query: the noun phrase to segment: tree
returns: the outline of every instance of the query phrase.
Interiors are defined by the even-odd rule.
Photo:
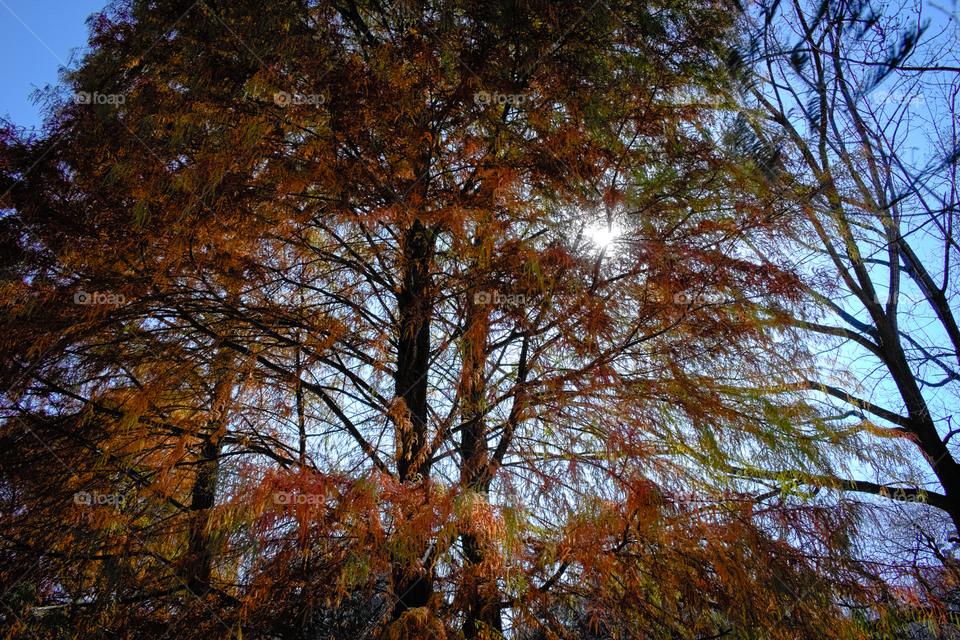
[[[772,440],[758,414],[785,428],[807,408],[744,393],[734,382],[775,374],[765,362],[783,337],[760,316],[762,295],[789,301],[799,294],[795,274],[740,256],[739,238],[773,241],[790,221],[770,205],[762,183],[729,162],[704,132],[705,109],[663,98],[695,84],[718,92],[730,7],[720,3],[559,3],[162,2],[123,4],[94,21],[90,54],[66,79],[79,98],[56,109],[46,136],[26,141],[8,127],[3,139],[4,242],[21,256],[5,270],[3,351],[5,402],[3,478],[3,581],[22,583],[27,566],[41,606],[3,614],[8,636],[39,629],[48,607],[64,608],[73,634],[291,637],[324,620],[346,620],[356,598],[385,613],[360,633],[385,637],[493,637],[516,632],[570,636],[563,612],[588,610],[589,634],[625,629],[634,636],[717,637],[769,629],[772,637],[820,637],[857,631],[839,603],[874,597],[846,573],[849,514],[811,506],[767,505],[763,496],[727,492],[696,465],[721,459],[726,448]],[[589,241],[585,233],[598,223],[623,234],[610,248]],[[676,502],[675,491],[693,486],[702,502]]]
[[[806,217],[779,247],[764,247],[757,253],[775,264],[805,263],[805,294],[820,310],[801,313],[780,306],[773,309],[779,321],[803,331],[825,353],[816,372],[793,386],[768,386],[771,394],[797,390],[821,400],[829,427],[815,434],[838,445],[820,466],[785,468],[744,464],[751,477],[772,479],[926,505],[948,518],[947,525],[911,515],[920,532],[916,546],[891,564],[924,585],[929,562],[940,563],[945,576],[956,574],[945,554],[960,525],[960,467],[954,442],[953,412],[960,341],[956,317],[956,242],[953,231],[957,209],[957,117],[958,73],[955,24],[940,25],[932,35],[920,3],[761,3],[742,47],[742,84],[754,107],[743,137],[779,160],[768,168],[785,199]],[[953,606],[924,588],[934,605]],[[918,552],[927,556],[918,566],[910,561]],[[883,559],[889,563],[891,547],[888,540]]]

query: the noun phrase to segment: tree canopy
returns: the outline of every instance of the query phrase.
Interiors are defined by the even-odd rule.
[[[771,490],[757,481],[784,469],[819,468],[855,450],[858,442],[824,438],[832,423],[808,398],[769,391],[806,385],[817,362],[801,336],[809,284],[801,267],[772,258],[810,219],[783,186],[777,157],[762,145],[730,147],[721,134],[744,108],[730,49],[740,7],[724,1],[582,2],[137,1],[116,4],[92,20],[90,49],[65,81],[43,135],[30,137],[7,125],[0,146],[3,410],[0,426],[0,626],[7,637],[518,638],[871,638],[876,608],[909,592],[870,573],[853,541],[863,513],[857,504],[796,499],[809,476]]]

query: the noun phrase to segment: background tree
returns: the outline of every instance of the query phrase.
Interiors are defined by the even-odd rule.
[[[763,3],[755,8],[741,51],[743,61],[755,63],[754,74],[742,73],[742,85],[756,110],[741,121],[743,137],[777,161],[767,166],[785,197],[806,218],[780,247],[759,247],[756,253],[776,264],[805,264],[805,291],[820,311],[803,313],[777,305],[773,310],[780,322],[796,327],[823,350],[818,371],[795,386],[768,388],[774,393],[797,389],[823,406],[831,428],[818,434],[841,447],[818,466],[783,468],[762,460],[742,464],[752,477],[793,482],[932,507],[934,514],[909,506],[911,549],[890,557],[899,541],[881,540],[891,521],[880,517],[879,570],[887,580],[899,580],[906,571],[923,587],[933,564],[949,584],[957,579],[949,551],[960,522],[960,469],[953,440],[959,339],[956,317],[956,240],[958,136],[956,24],[941,22],[932,28],[920,3]],[[935,595],[938,590],[924,589],[934,605],[954,606]]]
[[[742,255],[741,238],[771,244],[791,222],[749,170],[730,163],[708,136],[704,106],[668,98],[693,86],[719,92],[731,8],[721,3],[408,3],[230,3],[133,2],[94,20],[90,53],[65,80],[82,100],[61,104],[42,139],[23,140],[9,127],[3,137],[4,240],[20,257],[4,271],[4,438],[2,523],[4,584],[32,584],[33,607],[4,600],[6,634],[42,633],[51,607],[65,610],[64,624],[73,634],[294,637],[332,625],[387,638],[628,633],[637,637],[857,636],[856,622],[837,604],[877,598],[848,571],[850,512],[776,503],[717,484],[729,449],[772,448],[781,459],[803,460],[819,450],[793,446],[792,428],[811,411],[742,390],[779,375],[770,354],[788,346],[757,299],[797,300],[796,275]],[[357,599],[378,613],[359,631],[346,620]],[[594,224],[622,234],[611,247],[588,241]],[[73,503],[78,491],[91,497],[90,509]]]

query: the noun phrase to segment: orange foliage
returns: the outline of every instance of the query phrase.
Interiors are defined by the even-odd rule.
[[[5,131],[0,162],[21,261],[5,282],[1,301],[8,321],[0,338],[5,388],[2,483],[0,582],[36,585],[36,598],[20,597],[17,619],[0,614],[3,634],[53,634],[56,624],[75,636],[158,637],[168,626],[176,637],[306,637],[310,634],[415,638],[526,636],[573,637],[600,630],[622,637],[756,636],[807,638],[859,633],[841,604],[869,602],[833,541],[854,523],[841,511],[784,501],[762,508],[724,472],[727,455],[771,443],[770,416],[802,422],[805,407],[769,406],[737,383],[780,374],[774,332],[759,319],[763,295],[791,302],[798,282],[787,272],[738,256],[737,234],[774,239],[778,225],[759,184],[749,182],[691,127],[698,109],[664,106],[660,93],[689,83],[691,70],[711,82],[731,8],[726,2],[621,4],[611,13],[590,2],[460,3],[260,2],[199,3],[189,10],[165,0],[94,21],[93,50],[68,80],[77,90],[124,93],[123,106],[69,104],[54,117],[49,138],[26,142]],[[584,241],[585,228],[615,219],[622,233],[606,252]],[[120,508],[77,509],[71,494],[125,495]],[[123,294],[117,306],[72,303],[78,291]],[[679,504],[670,496],[695,489],[702,505]],[[833,538],[806,535],[815,524]]]

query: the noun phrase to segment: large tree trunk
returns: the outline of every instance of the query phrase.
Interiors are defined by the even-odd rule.
[[[398,317],[399,327],[397,368],[395,380],[395,397],[404,403],[406,415],[396,418],[397,456],[398,479],[402,482],[426,480],[430,472],[427,436],[428,409],[427,400],[430,347],[430,317],[432,301],[430,273],[434,249],[434,239],[429,230],[417,220],[405,234],[403,248],[404,271],[402,287],[398,297]],[[392,618],[397,620],[407,609],[427,606],[433,591],[432,569],[428,566],[423,572],[411,567],[411,558],[395,561],[393,575],[393,590],[397,599]],[[426,552],[426,540],[422,551]]]
[[[195,596],[202,597],[210,590],[213,561],[213,555],[210,547],[209,520],[212,509],[215,503],[219,465],[220,446],[218,440],[213,437],[201,447],[201,457],[192,491],[192,501],[190,507],[190,534],[187,553],[186,580],[187,587]]]
[[[488,328],[486,314],[474,304],[472,297],[467,298],[467,324],[469,328],[464,340],[464,362],[462,378],[464,388],[464,425],[461,432],[461,485],[463,489],[476,492],[485,499],[489,499],[490,476],[488,467],[490,463],[487,426],[482,410],[482,403],[485,393],[485,355],[483,351],[487,340]],[[466,639],[479,638],[484,630],[495,630],[502,633],[502,625],[499,594],[496,581],[484,577],[482,567],[485,556],[484,550],[477,536],[470,533],[465,533],[460,536],[464,551],[464,573],[462,598],[465,610],[464,635]]]
[[[419,475],[425,479],[429,474],[429,461],[425,459],[427,447],[427,401],[430,342],[431,285],[429,272],[434,250],[434,238],[421,222],[417,220],[406,234],[403,248],[404,270],[403,284],[398,299],[399,328],[397,370],[395,381],[395,395],[405,403],[407,423],[398,425],[398,475],[401,482],[409,481]]]
[[[940,437],[935,423],[901,346],[895,327],[886,316],[881,313],[874,316],[877,327],[885,363],[892,376],[907,409],[916,443],[928,460],[952,505],[949,512],[957,531],[960,532],[960,466]]]
[[[189,520],[190,526],[188,546],[186,557],[186,586],[195,595],[202,598],[210,589],[214,558],[210,537],[210,518],[215,504],[218,485],[219,459],[221,452],[221,441],[226,431],[230,399],[235,378],[232,368],[236,357],[229,348],[220,347],[213,363],[213,374],[216,381],[210,403],[211,420],[207,424],[197,462],[197,469],[193,486]]]

